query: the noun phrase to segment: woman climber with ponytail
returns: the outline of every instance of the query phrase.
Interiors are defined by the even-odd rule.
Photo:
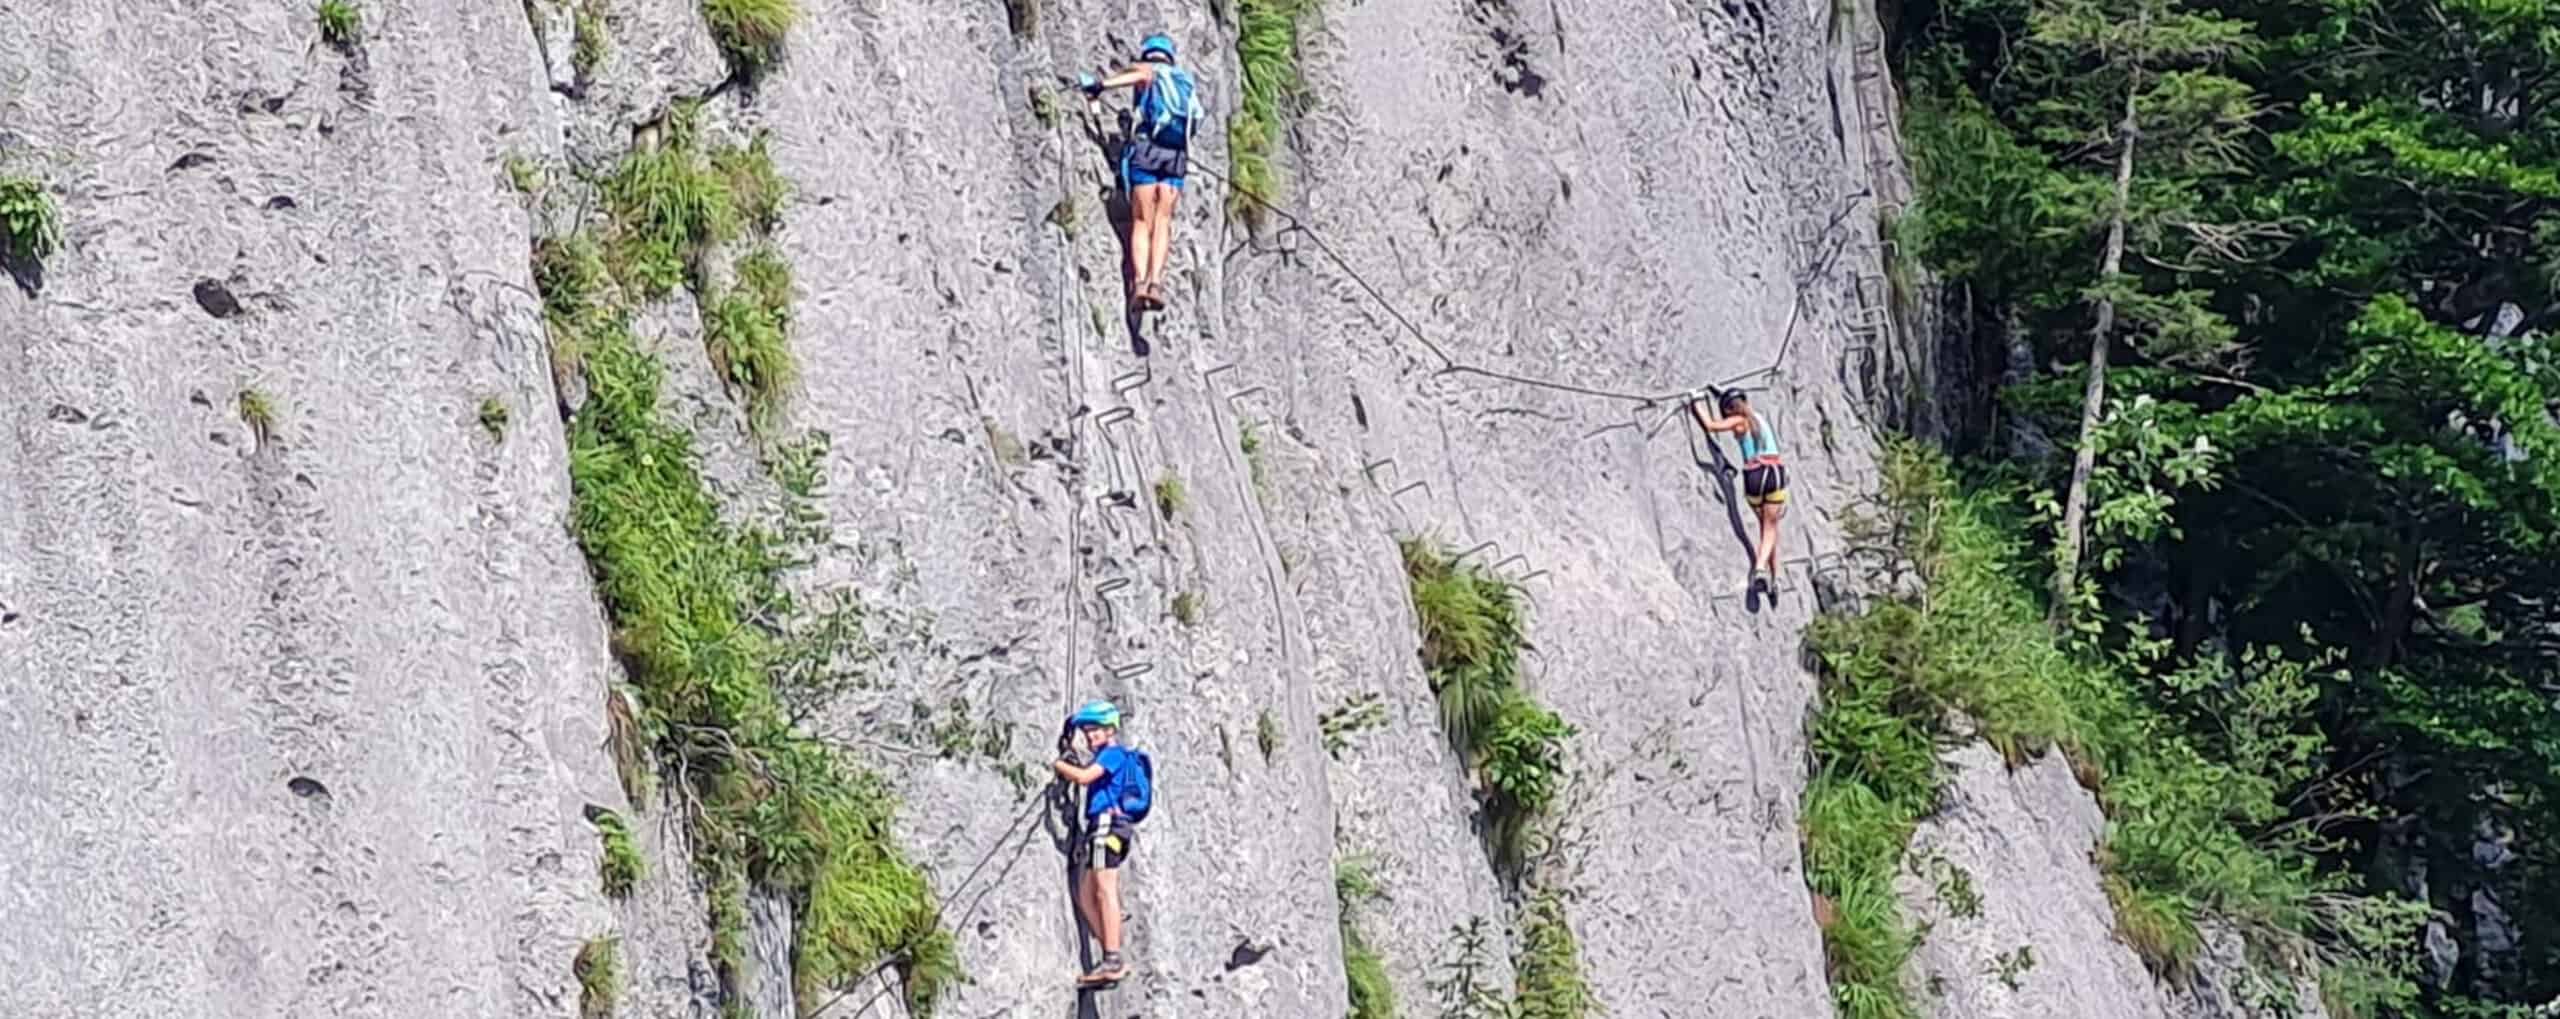
[[[1786,507],[1788,479],[1779,452],[1774,430],[1753,410],[1747,398],[1738,391],[1726,391],[1717,398],[1719,417],[1709,418],[1704,399],[1692,399],[1688,407],[1703,432],[1734,432],[1743,463],[1744,490],[1748,503],[1756,509],[1760,524],[1756,553],[1749,581],[1748,594],[1774,596],[1773,582],[1778,562],[1778,527]]]

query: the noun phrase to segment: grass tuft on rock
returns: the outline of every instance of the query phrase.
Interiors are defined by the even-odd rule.
[[[572,67],[579,83],[591,81],[610,51],[610,36],[603,14],[601,0],[576,0],[573,12],[573,42]]]
[[[2167,892],[2137,887],[2120,875],[2108,874],[2102,884],[2115,914],[2117,936],[2137,953],[2154,973],[2166,976],[2184,973],[2201,948],[2201,937],[2191,918],[2193,907]]]
[[[580,987],[580,1014],[583,1019],[606,1019],[614,1013],[620,982],[617,942],[609,938],[596,938],[585,942],[573,961],[573,973]]]
[[[700,150],[698,103],[679,103],[669,111],[658,145],[628,153],[601,185],[605,208],[616,227],[612,255],[616,276],[635,288],[640,299],[664,297],[680,284],[695,279],[707,249],[736,237],[742,225],[731,178]]]
[[[1257,217],[1262,209],[1249,195],[1276,202],[1283,182],[1272,160],[1292,108],[1305,90],[1299,64],[1299,20],[1315,8],[1315,0],[1240,0],[1237,50],[1242,79],[1241,100],[1229,123],[1231,180],[1229,214],[1241,217]]]
[[[1551,891],[1540,895],[1529,904],[1522,931],[1522,945],[1515,959],[1516,993],[1512,1015],[1515,1019],[1584,1019],[1598,1011],[1598,1005],[1582,973],[1577,939],[1570,926],[1560,897]]]
[[[790,193],[788,182],[782,178],[772,162],[767,134],[759,133],[747,145],[724,147],[710,153],[711,165],[724,178],[743,223],[756,231],[769,233],[780,226],[782,208]]]
[[[801,14],[794,0],[703,0],[701,9],[714,39],[728,59],[733,71],[744,77],[752,78],[763,73],[780,60],[787,35]]]
[[[1362,859],[1344,858],[1336,862],[1336,885],[1339,923],[1348,998],[1348,1019],[1395,1019],[1397,1012],[1394,988],[1382,956],[1362,937],[1354,920],[1357,907],[1382,895],[1381,890]]]
[[[510,417],[510,412],[507,406],[499,397],[490,396],[483,399],[478,409],[477,419],[483,429],[496,441],[503,441]]]
[[[542,190],[546,183],[546,175],[537,161],[524,155],[511,153],[504,158],[503,168],[511,186],[521,194],[531,196]]]
[[[596,810],[593,821],[598,829],[602,850],[599,866],[601,886],[606,895],[618,898],[626,896],[646,872],[646,865],[628,825],[621,815],[611,810]]]
[[[797,361],[788,343],[789,305],[792,285],[789,267],[770,245],[763,245],[740,260],[737,269],[737,286],[712,300],[704,312],[705,339],[711,361],[726,383],[745,397],[751,422],[760,433],[768,430],[778,418],[781,406],[798,379]]]
[[[36,180],[18,177],[0,177],[0,256],[39,262],[60,250],[63,242],[60,220],[55,202],[43,185]]]
[[[323,40],[330,45],[343,49],[355,46],[360,40],[362,18],[351,0],[320,0],[316,10],[316,21]]]
[[[236,399],[238,415],[249,428],[256,443],[262,446],[274,441],[278,425],[277,411],[271,398],[260,390],[249,388],[239,392]]]

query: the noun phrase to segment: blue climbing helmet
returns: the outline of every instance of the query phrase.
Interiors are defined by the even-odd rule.
[[[1109,700],[1094,700],[1086,703],[1071,716],[1070,722],[1074,727],[1103,726],[1117,728],[1121,720],[1121,711]]]
[[[1141,48],[1143,54],[1163,54],[1163,62],[1153,64],[1148,81],[1138,89],[1133,99],[1134,111],[1131,127],[1132,134],[1162,148],[1185,149],[1193,120],[1203,116],[1196,80],[1191,71],[1173,62],[1174,44],[1169,36],[1159,33],[1147,37]]]
[[[1115,799],[1118,813],[1133,824],[1144,820],[1151,811],[1155,794],[1151,756],[1143,751],[1124,746],[1115,749],[1125,762],[1117,766],[1107,790]],[[1070,727],[1105,726],[1117,728],[1121,721],[1121,711],[1109,700],[1094,700],[1084,704],[1069,719]]]

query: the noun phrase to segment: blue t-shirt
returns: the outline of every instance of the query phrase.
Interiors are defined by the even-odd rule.
[[[1122,801],[1124,791],[1134,785],[1135,779],[1131,772],[1137,767],[1136,756],[1127,749],[1115,744],[1103,748],[1096,755],[1095,764],[1103,769],[1106,774],[1089,786],[1085,813],[1087,817],[1095,817],[1108,810],[1117,808]]]

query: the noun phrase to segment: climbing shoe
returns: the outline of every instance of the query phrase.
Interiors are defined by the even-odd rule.
[[[1096,965],[1078,980],[1080,986],[1091,988],[1117,985],[1126,975],[1127,969],[1124,961],[1118,953],[1106,953]]]

